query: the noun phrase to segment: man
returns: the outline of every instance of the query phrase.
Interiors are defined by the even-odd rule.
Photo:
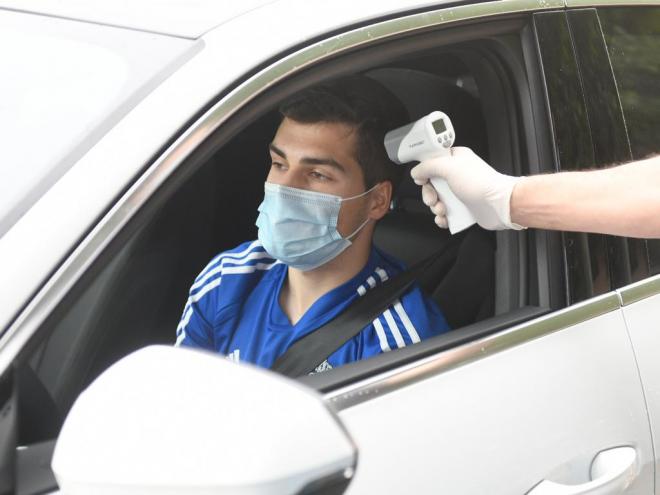
[[[302,91],[281,105],[282,121],[270,146],[271,164],[257,221],[259,239],[220,254],[199,275],[192,287],[177,333],[177,344],[214,350],[238,361],[246,361],[269,368],[294,342],[328,322],[370,289],[384,282],[404,268],[401,263],[371,246],[375,223],[387,213],[401,169],[388,160],[383,144],[384,133],[408,121],[406,113],[399,102],[383,87],[368,78],[355,76],[338,80]],[[448,330],[448,326],[439,308],[415,287],[322,363],[317,372],[415,343]]]
[[[509,228],[519,229],[529,227],[595,233],[644,238],[660,238],[660,156],[605,169],[521,177],[512,177],[498,173],[469,149],[456,147],[449,156],[423,161],[410,172],[414,180],[421,185],[423,200],[435,215],[438,226],[447,228],[445,207],[428,181],[432,176],[445,178],[455,195],[466,204],[482,227],[493,230]]]

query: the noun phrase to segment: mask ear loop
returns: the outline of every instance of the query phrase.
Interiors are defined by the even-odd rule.
[[[341,198],[341,202],[347,201],[359,198],[366,195],[381,185],[378,183],[368,190],[364,192],[354,196],[346,198]]]
[[[353,233],[343,239],[345,239],[351,241],[354,236],[358,234],[361,229],[368,224],[371,220],[370,218],[367,218]]]
[[[366,225],[371,221],[371,218],[367,218],[357,229],[355,229],[351,235],[344,237],[347,241],[353,240],[351,239],[356,236],[364,227]],[[349,198],[342,198],[342,203],[345,201],[349,201],[352,199],[356,199],[365,196],[375,189],[380,186],[380,182],[375,185],[370,189],[361,193],[356,196],[352,196]]]
[[[363,228],[372,220],[368,217],[355,231],[348,236],[343,239],[351,241],[353,237],[357,235],[362,228]],[[381,183],[378,183],[368,190],[355,196],[347,198],[343,198],[341,202],[358,198],[366,195],[378,187]]]

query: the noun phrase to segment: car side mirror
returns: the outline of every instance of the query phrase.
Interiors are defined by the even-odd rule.
[[[67,416],[56,445],[52,464],[61,492],[68,495],[89,494],[250,494],[342,493],[348,485],[356,464],[356,449],[337,417],[314,391],[271,372],[248,365],[238,365],[208,352],[152,345],[127,356],[106,370],[80,395]]]

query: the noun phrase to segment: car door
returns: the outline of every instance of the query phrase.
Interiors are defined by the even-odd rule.
[[[617,239],[573,233],[563,233],[568,307],[475,341],[388,370],[325,393],[359,446],[359,464],[348,493],[503,493],[652,493],[654,488],[654,455],[645,400],[633,350],[615,289],[616,280],[631,280],[630,266],[621,267],[615,255],[629,244]],[[552,128],[556,166],[562,170],[600,166],[626,158],[626,135],[616,135],[624,127],[595,10],[591,9],[536,14],[534,22]]]
[[[628,141],[633,158],[640,159],[656,154],[660,149],[658,137],[660,130],[660,66],[657,55],[660,48],[660,8],[627,6],[620,8],[600,8],[598,14],[605,37],[626,125]],[[624,316],[638,364],[646,397],[654,442],[654,449],[658,453],[658,429],[660,425],[660,370],[657,357],[660,350],[660,338],[658,332],[658,323],[660,316],[660,240],[628,240],[640,246],[638,255],[628,257],[634,277],[630,280],[631,284],[619,284]],[[656,460],[656,488],[658,485],[658,464]]]
[[[648,414],[651,425],[654,451],[658,453],[658,429],[660,425],[660,368],[657,356],[660,349],[658,321],[660,316],[660,275],[655,275],[637,283],[622,288],[619,292],[622,302],[625,321],[627,325],[641,376],[646,400],[648,405]],[[658,469],[659,463],[656,456],[655,468],[656,478],[656,488],[658,485]],[[654,272],[659,273],[658,267],[655,267]],[[659,493],[658,487],[654,493]]]
[[[609,295],[485,339],[475,342],[328,394],[325,398],[334,405],[359,449],[358,467],[348,493],[426,493],[503,494],[526,493],[544,480],[567,486],[556,493],[586,493],[608,476],[613,483],[603,493],[651,493],[653,484],[653,456],[644,401],[632,351],[615,294]],[[634,457],[608,465],[603,474],[589,473],[599,452],[628,446],[634,448]]]

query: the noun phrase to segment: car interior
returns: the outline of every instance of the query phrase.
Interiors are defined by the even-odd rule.
[[[256,237],[257,207],[263,197],[263,185],[269,166],[268,146],[280,121],[276,104],[299,87],[342,74],[361,73],[382,83],[404,103],[413,121],[437,109],[449,114],[457,134],[455,145],[467,146],[503,173],[523,174],[534,153],[539,153],[532,117],[533,81],[526,80],[520,34],[509,34],[524,27],[522,22],[509,21],[488,27],[495,33],[476,43],[477,31],[450,33],[444,42],[433,32],[420,39],[394,40],[393,49],[377,48],[346,54],[280,83],[223,124],[210,141],[195,152],[119,236],[48,319],[23,354],[17,380],[21,392],[19,446],[56,438],[64,417],[80,392],[111,364],[138,348],[153,344],[174,344],[176,328],[193,279],[214,255]],[[562,274],[553,269],[552,236],[524,231],[492,233],[474,226],[461,242],[450,271],[442,278],[423,282],[428,295],[439,304],[453,330],[448,334],[362,362],[301,379],[304,383],[323,391],[455,346],[537,316],[561,305]],[[379,248],[411,265],[440,250],[452,236],[434,225],[432,213],[422,203],[419,189],[406,174],[389,214],[377,225],[374,241]]]

